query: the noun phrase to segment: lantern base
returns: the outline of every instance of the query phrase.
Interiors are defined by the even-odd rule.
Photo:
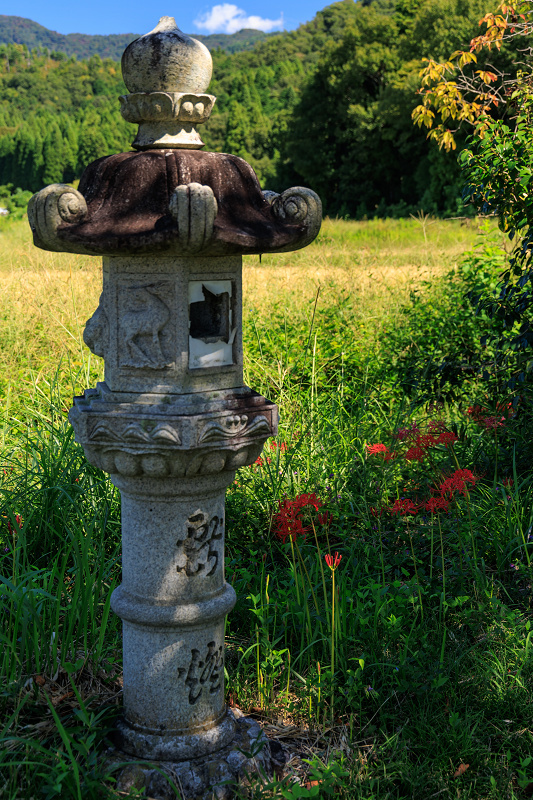
[[[209,755],[184,761],[154,761],[150,763],[136,759],[119,750],[114,751],[108,759],[108,769],[117,777],[116,790],[127,793],[133,789],[144,790],[151,800],[175,800],[176,792],[173,785],[186,800],[228,800],[233,797],[236,787],[245,785],[253,774],[269,778],[272,773],[271,753],[268,740],[257,722],[243,715],[237,710],[229,710],[228,715],[235,723],[235,736],[231,743]]]
[[[215,725],[206,729],[199,726],[198,730],[191,730],[180,735],[171,733],[153,732],[141,727],[129,724],[127,720],[123,719],[118,722],[115,737],[118,748],[127,755],[146,759],[162,761],[180,761],[203,756],[216,752],[231,744],[235,737],[235,726],[234,715],[228,711],[221,720]]]

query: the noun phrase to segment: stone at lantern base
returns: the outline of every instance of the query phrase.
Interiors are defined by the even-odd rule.
[[[255,775],[270,778],[272,771],[269,743],[258,723],[237,710],[229,709],[228,714],[235,729],[233,742],[209,755],[184,761],[162,761],[150,763],[133,760],[125,753],[117,750],[109,758],[107,765],[128,762],[117,774],[116,790],[125,792],[144,789],[147,797],[153,800],[176,800],[176,793],[172,787],[172,782],[181,794],[183,800],[227,800],[234,796],[235,787],[247,785],[249,778]]]

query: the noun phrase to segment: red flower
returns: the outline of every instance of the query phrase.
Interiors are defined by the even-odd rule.
[[[416,443],[420,447],[426,450],[437,445],[438,441],[432,434],[425,434],[417,437]]]
[[[432,433],[436,433],[434,434],[440,433],[446,430],[446,423],[442,420],[431,420],[428,425],[428,430]]]
[[[449,507],[449,502],[442,497],[433,497],[428,500],[425,504],[425,509],[430,512],[434,513],[438,511],[448,511]]]
[[[23,527],[23,523],[20,515],[16,513],[15,517],[15,521],[20,529]],[[8,528],[8,531],[12,536],[14,532],[10,521],[8,520],[7,524]]]
[[[488,430],[492,429],[494,430],[499,427],[503,427],[505,423],[505,418],[503,417],[499,418],[495,416],[486,416],[476,420],[481,426]]]
[[[399,441],[416,439],[420,432],[416,421],[411,427],[399,428],[395,435],[395,436]]]
[[[505,413],[501,416],[495,415],[490,415],[487,409],[477,404],[468,408],[467,412],[476,423],[488,430],[494,430],[499,427],[503,427],[509,417],[513,416],[514,412],[512,408],[512,403],[496,403],[496,411],[500,414]]]
[[[457,491],[466,496],[468,489],[467,484],[475,485],[478,480],[469,469],[458,469],[438,487],[442,497],[446,497],[453,498],[454,491]]]
[[[475,420],[486,413],[486,409],[477,404],[468,407],[466,413],[470,415]]]
[[[438,444],[443,444],[446,446],[452,445],[456,441],[458,441],[458,437],[455,433],[448,431],[444,431],[439,434],[438,440]]]
[[[406,514],[412,515],[416,514],[419,510],[419,506],[412,501],[403,497],[402,499],[397,499],[393,505],[388,511],[393,514],[408,515]]]
[[[422,447],[418,446],[414,446],[407,450],[405,454],[405,459],[409,461],[422,461],[425,455],[425,451]]]
[[[326,554],[325,557],[326,562],[329,568],[333,571],[339,566],[342,556],[336,550],[334,556],[329,555],[331,554]]]
[[[305,508],[318,510],[323,504],[321,500],[313,493],[298,495],[294,500],[286,499],[278,502],[278,511],[274,517],[273,523],[276,537],[285,543],[288,538],[293,541],[299,536],[305,537],[310,532],[311,528],[310,524],[305,524],[302,518],[302,514]],[[331,516],[325,513],[318,516],[317,522],[320,524],[329,524]]]
[[[284,442],[279,443],[279,446],[278,443],[274,440],[270,442],[270,448],[271,450],[275,450],[279,447],[280,452],[287,452],[288,448],[287,444]]]
[[[273,460],[269,457],[265,457],[265,459],[264,459],[260,456],[255,460],[254,465],[257,465],[258,467],[262,467],[266,464],[264,463],[271,464]]]
[[[369,455],[380,454],[384,455],[388,454],[389,450],[385,445],[381,443],[371,445],[367,445],[367,451]]]

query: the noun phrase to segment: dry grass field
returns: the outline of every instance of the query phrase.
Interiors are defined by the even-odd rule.
[[[451,269],[476,239],[477,222],[428,220],[424,225],[416,220],[377,220],[358,222],[326,219],[316,242],[303,251],[262,257],[252,256],[244,258],[244,310],[245,326],[252,322],[264,328],[273,315],[291,314],[292,321],[310,319],[317,291],[320,287],[320,307],[327,308],[344,296],[351,297],[353,334],[359,336],[394,316],[413,288]],[[13,399],[15,383],[17,397],[29,396],[46,387],[58,368],[68,379],[68,392],[79,390],[101,376],[101,361],[92,357],[81,341],[84,324],[97,306],[101,283],[100,258],[39,250],[34,248],[27,220],[14,223],[0,223],[0,364],[3,413],[7,397]],[[73,375],[79,377],[76,386],[70,386]]]

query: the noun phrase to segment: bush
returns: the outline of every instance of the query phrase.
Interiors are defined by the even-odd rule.
[[[21,219],[25,214],[29,200],[32,196],[32,192],[23,190],[17,187],[16,190],[12,184],[8,184],[0,186],[0,208],[6,209],[8,214],[4,216],[11,220]]]

